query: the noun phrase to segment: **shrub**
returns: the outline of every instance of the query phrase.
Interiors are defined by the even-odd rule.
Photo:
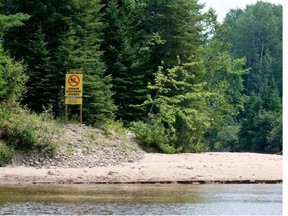
[[[12,147],[16,150],[32,150],[36,149],[40,150],[45,153],[54,153],[56,150],[56,145],[53,141],[59,130],[57,125],[52,121],[43,120],[39,115],[29,113],[29,111],[22,109],[18,107],[18,109],[15,109],[11,115],[3,121],[0,125],[0,129],[2,132],[2,137],[6,140],[8,145]]]
[[[231,126],[226,126],[224,127],[218,132],[217,137],[214,148],[215,148],[216,151],[233,151],[237,149],[238,136],[239,130],[239,126],[237,125],[229,125]]]
[[[170,154],[176,153],[182,150],[183,149],[177,149],[172,146],[168,144],[168,139],[166,134],[165,133],[165,129],[161,124],[160,122],[155,119],[152,119],[148,124],[140,121],[132,123],[130,129],[134,132],[136,137],[145,151],[153,151],[153,149],[155,149],[162,152]]]
[[[6,146],[6,144],[0,140],[0,166],[3,166],[9,163],[12,159],[14,155],[14,151],[13,148]]]
[[[23,65],[19,62],[15,61],[11,58],[9,56],[3,49],[1,43],[0,46],[0,102],[14,102],[20,99],[25,90],[25,84],[28,78],[25,74]]]
[[[121,121],[107,120],[107,121],[103,123],[100,127],[105,133],[107,136],[111,136],[117,134],[118,136],[121,135],[125,135],[127,131],[124,127],[122,122]]]
[[[7,107],[1,104],[0,105],[0,126],[1,128],[1,124],[5,121],[5,119],[9,118],[9,117],[11,113],[9,109],[7,109]]]

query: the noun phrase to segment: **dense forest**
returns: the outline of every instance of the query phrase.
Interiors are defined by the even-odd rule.
[[[260,1],[243,9],[231,10],[222,23],[217,22],[215,10],[203,11],[204,6],[196,0],[56,0],[0,0],[0,118],[4,119],[4,110],[18,104],[36,113],[46,112],[49,108],[55,118],[63,118],[65,109],[64,100],[65,74],[72,70],[82,71],[84,78],[83,121],[87,125],[98,127],[108,121],[122,122],[123,126],[134,132],[144,149],[166,153],[216,151],[246,151],[272,153],[282,152],[282,6]],[[77,115],[77,106],[69,106],[69,112]]]

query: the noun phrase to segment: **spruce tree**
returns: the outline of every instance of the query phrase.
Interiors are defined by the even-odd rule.
[[[197,54],[198,47],[201,43],[201,33],[202,29],[201,22],[204,18],[200,11],[204,7],[194,0],[146,0],[145,14],[146,18],[145,23],[145,30],[149,33],[158,33],[163,43],[159,44],[153,49],[151,63],[155,68],[155,72],[163,60],[164,64],[164,67],[171,68],[175,65],[177,65],[177,57],[178,55],[182,62],[187,62],[192,56]]]
[[[83,73],[83,116],[84,122],[94,125],[108,119],[114,118],[115,107],[111,98],[112,97],[111,84],[110,85],[111,80],[110,76],[105,76],[105,65],[102,59],[103,52],[100,49],[102,25],[100,21],[101,15],[100,13],[101,5],[99,0],[95,0],[86,2],[74,0],[72,5],[74,9],[74,12],[71,17],[71,22],[69,26],[69,30],[66,34],[57,52],[58,64],[62,66],[62,74],[64,74],[70,70],[75,70]]]
[[[105,30],[104,28],[105,35],[102,48],[105,50],[104,56],[107,67],[107,74],[111,74],[112,78],[113,90],[115,93],[113,97],[118,109],[116,114],[118,119],[120,119],[127,123],[134,120],[139,120],[144,118],[147,111],[142,107],[136,106],[143,103],[148,93],[147,87],[149,79],[152,77],[152,71],[150,68],[148,61],[150,58],[150,46],[149,41],[154,41],[143,32],[143,27],[141,23],[143,20],[143,4],[134,0],[128,0],[120,1],[112,0],[107,3],[104,16]]]
[[[54,86],[53,79],[49,79],[52,72],[51,63],[51,58],[47,47],[47,43],[41,27],[35,32],[35,33],[32,39],[31,44],[29,48],[31,55],[26,57],[27,68],[26,71],[30,78],[27,84],[27,92],[23,101],[24,105],[26,102],[32,110],[41,111],[43,107],[48,107],[49,103],[53,104],[52,100],[53,96],[52,97],[53,92],[51,90]]]
[[[55,64],[55,52],[60,43],[61,37],[67,26],[67,22],[69,21],[70,5],[70,0],[57,1],[47,0],[24,1],[16,0],[14,1],[4,0],[1,2],[0,9],[1,13],[9,15],[16,13],[24,13],[30,15],[30,19],[23,25],[5,32],[4,37],[4,48],[9,51],[16,60],[22,60],[27,66],[26,74],[30,75],[27,84],[27,91],[25,95],[25,99],[23,103],[37,112],[42,111],[43,106],[52,105],[55,111],[59,111],[56,108],[60,100],[60,92],[63,78],[59,72],[61,70],[59,66]]]

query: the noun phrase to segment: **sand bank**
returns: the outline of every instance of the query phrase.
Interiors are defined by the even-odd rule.
[[[103,167],[95,167],[91,168],[87,167],[75,168],[39,168],[19,166],[10,166],[0,168],[0,184],[90,184],[113,183],[194,183],[282,183],[282,165],[283,155],[275,155],[248,153],[202,153],[200,154],[178,154],[174,155],[158,154],[144,154],[143,158],[135,162]]]

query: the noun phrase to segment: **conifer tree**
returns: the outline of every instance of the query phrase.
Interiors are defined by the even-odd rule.
[[[182,62],[185,62],[194,55],[196,55],[198,47],[201,43],[201,33],[202,29],[201,22],[204,18],[200,11],[203,7],[197,1],[193,0],[146,0],[145,14],[146,18],[145,23],[145,30],[149,33],[158,33],[163,42],[154,48],[151,55],[152,57],[150,64],[154,65],[156,71],[158,66],[164,61],[164,67],[171,68],[175,65],[177,65],[177,57],[178,55]]]
[[[106,119],[110,119],[114,117],[115,106],[112,101],[111,80],[110,76],[105,76],[105,65],[102,59],[102,52],[100,49],[102,25],[100,21],[101,16],[100,15],[101,5],[99,0],[95,0],[87,2],[75,0],[73,2],[74,13],[71,17],[71,23],[69,27],[70,30],[67,32],[57,53],[58,64],[62,66],[62,73],[64,74],[70,70],[75,70],[83,72],[83,91],[84,97],[83,102],[84,122],[94,125]]]
[[[107,67],[107,74],[111,74],[112,78],[113,90],[115,94],[113,98],[118,108],[116,115],[118,119],[122,119],[126,123],[130,121],[143,119],[147,111],[143,107],[135,106],[143,103],[148,93],[147,88],[149,78],[151,78],[153,72],[150,68],[148,61],[150,58],[150,47],[154,39],[145,34],[141,23],[143,20],[143,4],[134,0],[128,0],[120,1],[112,0],[107,3],[104,16],[105,30],[104,28],[105,35],[102,48],[105,50],[104,56]]]
[[[35,33],[32,39],[31,44],[29,48],[31,55],[26,57],[27,68],[26,71],[30,78],[27,84],[27,92],[23,101],[23,103],[29,103],[29,107],[34,110],[41,111],[43,107],[47,107],[50,102],[52,105],[52,93],[51,88],[55,87],[53,79],[49,79],[52,73],[51,62],[50,64],[51,58],[47,47],[47,43],[45,40],[45,34],[44,36],[41,26]]]
[[[241,125],[239,133],[239,137],[238,148],[242,150],[260,152],[268,152],[277,153],[282,151],[282,103],[281,99],[277,90],[277,85],[273,76],[271,72],[272,68],[272,62],[270,57],[267,54],[263,59],[259,69],[263,75],[263,82],[260,89],[258,94],[254,93],[251,95],[246,105],[244,114],[241,120]]]
[[[87,1],[73,0],[63,0],[59,1],[45,0],[26,1],[14,0],[16,1],[3,0],[0,9],[4,13],[10,14],[17,12],[27,13],[32,16],[25,25],[5,32],[5,46],[16,59],[23,59],[27,66],[26,73],[31,75],[27,85],[28,89],[24,102],[35,111],[41,111],[43,106],[52,105],[54,110],[58,115],[63,109],[63,90],[65,83],[65,73],[71,69],[83,71],[85,79],[84,84],[84,112],[87,122],[93,124],[106,118],[112,118],[115,108],[111,99],[112,94],[109,76],[104,76],[105,68],[102,58],[102,53],[100,50],[102,26],[100,20],[101,16],[100,11],[102,7],[100,0]]]
[[[1,3],[0,8],[1,13],[9,15],[16,13],[24,13],[30,15],[30,19],[23,25],[5,32],[4,37],[4,48],[9,51],[16,60],[22,60],[27,66],[26,74],[30,75],[27,84],[27,91],[23,103],[37,112],[42,111],[43,107],[50,104],[55,108],[60,99],[60,85],[63,85],[61,74],[58,73],[60,69],[55,63],[55,52],[60,42],[61,38],[69,20],[68,15],[70,12],[69,4],[70,0],[54,1],[49,0],[45,1],[41,0],[27,1],[14,0],[16,1],[3,0]]]

